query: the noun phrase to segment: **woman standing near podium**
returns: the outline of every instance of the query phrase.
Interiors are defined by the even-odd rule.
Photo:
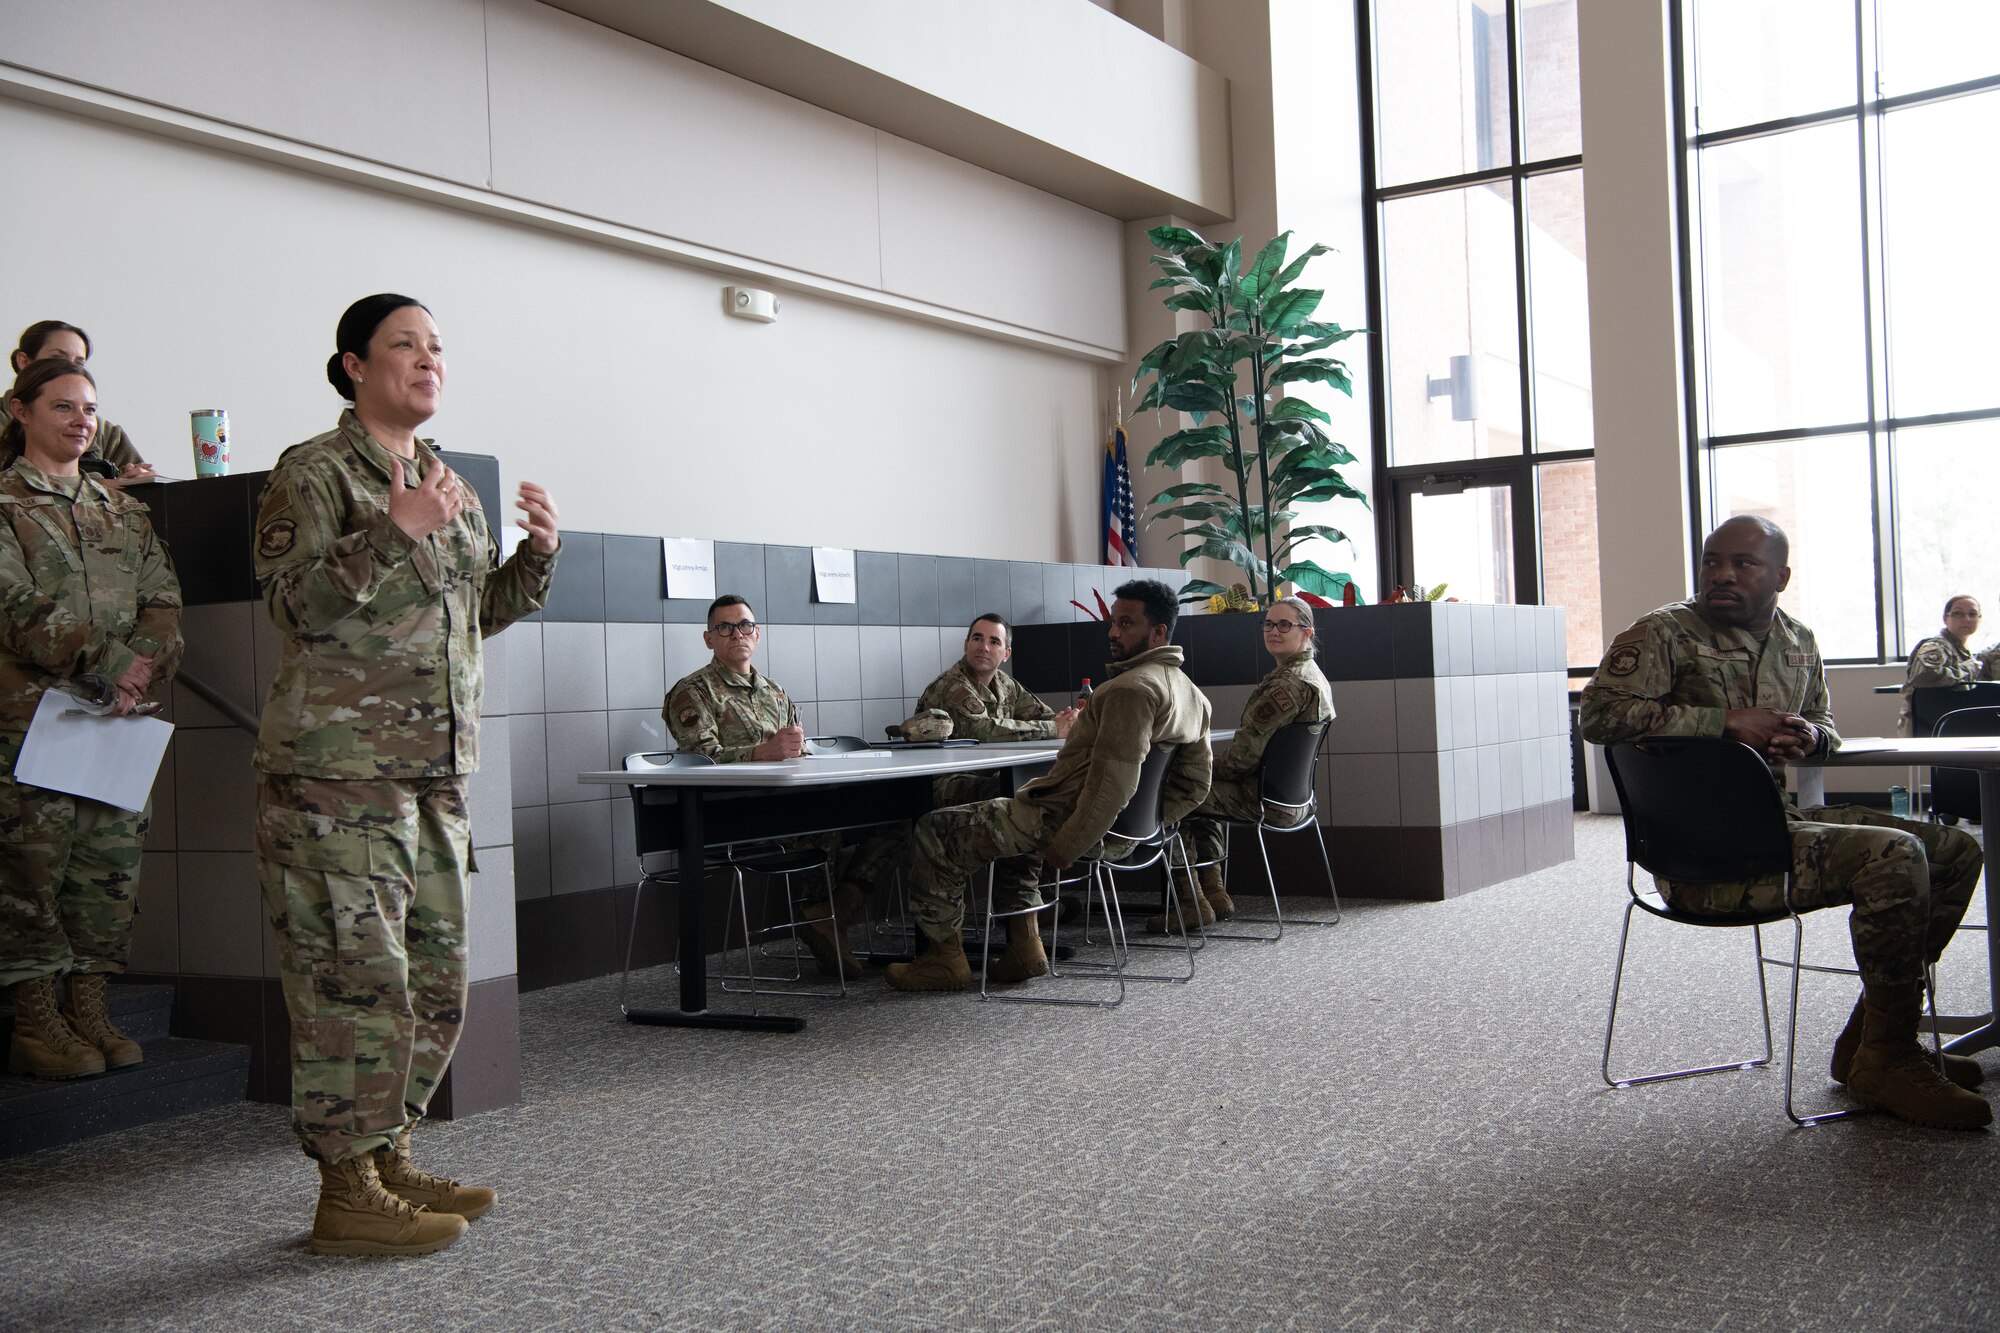
[[[6,400],[10,415],[0,433],[0,983],[10,988],[15,1014],[8,1071],[46,1078],[75,1078],[141,1062],[142,1048],[112,1025],[105,1005],[105,977],[126,969],[147,815],[15,781],[14,764],[45,691],[63,688],[126,715],[171,676],[181,654],[179,585],[143,505],[81,473],[79,463],[97,431],[94,380],[79,363],[45,358],[24,366]]]
[[[1983,616],[1978,598],[1962,593],[1949,598],[1944,610],[1942,633],[1922,640],[1913,652],[1907,665],[1898,733],[1911,736],[1914,723],[1914,691],[1919,688],[1965,689],[1980,681],[2000,678],[2000,645],[1975,653],[1968,647],[1968,641],[1978,630]]]
[[[282,980],[291,1022],[294,1130],[322,1177],[310,1248],[324,1254],[423,1254],[446,1247],[495,1202],[495,1192],[421,1172],[410,1161],[410,1134],[444,1076],[461,1029],[467,993],[466,925],[471,848],[465,782],[477,766],[483,639],[544,604],[558,548],[556,508],[541,487],[523,483],[518,501],[528,538],[506,563],[476,496],[415,431],[437,411],[446,379],[443,346],[429,310],[410,297],[382,293],[354,303],[340,319],[326,377],[350,404],[332,430],[284,452],[262,495],[252,556],[261,593],[283,637],[281,661],[262,715],[258,747],[257,844],[261,890],[280,945]]]

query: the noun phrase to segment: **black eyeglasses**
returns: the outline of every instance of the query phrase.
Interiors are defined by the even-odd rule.
[[[1278,620],[1267,620],[1263,622],[1264,629],[1268,631],[1289,632],[1296,629],[1308,628],[1304,623],[1285,619]]]
[[[753,619],[734,622],[718,622],[710,626],[709,632],[726,637],[747,637],[756,633],[760,627]]]

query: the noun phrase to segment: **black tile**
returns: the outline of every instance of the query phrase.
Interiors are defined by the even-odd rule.
[[[1390,679],[1395,673],[1392,621],[1395,608],[1371,607],[1337,608],[1316,615],[1316,636],[1320,642],[1320,663],[1329,680]]]
[[[658,538],[606,534],[603,539],[606,619],[610,621],[656,623],[662,621],[664,606],[664,575],[662,541]]]
[[[615,916],[615,890],[608,889],[518,901],[517,905],[517,972],[519,988],[523,993],[561,984],[608,974],[619,951],[613,942],[621,935]],[[622,956],[615,965],[622,967]]]
[[[715,547],[715,587],[718,595],[739,595],[749,602],[757,619],[771,623],[781,623],[767,616],[765,611],[766,591],[766,569],[764,548],[761,544],[716,542]]]
[[[901,624],[910,626],[939,625],[938,556],[901,554],[898,558],[900,596],[899,601]]]
[[[1049,623],[1051,619],[1048,613],[1040,564],[1027,562],[1009,562],[1007,569],[1012,590],[1013,620],[1017,626]]]
[[[1069,667],[1069,631],[1067,626],[1040,624],[1016,625],[1010,670],[1019,682],[1031,691],[1042,693],[1072,690],[1076,684]]]
[[[1265,675],[1269,663],[1262,650],[1262,613],[1235,612],[1216,615],[1202,614],[1181,616],[1173,640],[1184,648],[1186,672],[1200,686],[1224,686],[1254,684]]]
[[[758,618],[766,624],[813,624],[811,551],[804,546],[765,546],[765,586],[762,601],[754,603]]]
[[[938,560],[939,625],[969,625],[973,617],[988,609],[978,604],[976,594],[976,562],[968,558],[944,557]]]
[[[975,561],[974,599],[977,607],[973,615],[999,614],[1011,624],[1016,622],[1017,618],[1012,608],[1012,584],[1008,564],[1002,561],[981,559]]]
[[[901,623],[898,558],[895,554],[875,551],[856,551],[856,574],[859,624],[896,625]]]
[[[134,493],[149,505],[152,523],[170,552],[186,606],[255,600],[259,595],[251,563],[251,544],[257,504],[268,473],[258,472],[137,488]]]
[[[440,451],[439,456],[459,477],[472,485],[491,528],[495,533],[512,524],[514,514],[519,513],[502,496],[499,460],[490,455]]]
[[[1393,674],[1397,678],[1428,678],[1434,675],[1434,636],[1436,625],[1432,604],[1427,603],[1383,605],[1373,608],[1369,614],[1386,619],[1390,626]],[[1322,635],[1329,621],[1359,608],[1316,612],[1316,623]]]
[[[549,598],[539,617],[546,621],[603,622],[605,614],[603,540],[601,534],[561,531],[560,537],[562,545]]]
[[[1095,684],[1102,684],[1108,677],[1108,649],[1107,628],[1101,622],[1080,620],[1065,626],[1068,638],[1070,679],[1061,687],[1072,691],[1079,690],[1083,679],[1088,678]]]

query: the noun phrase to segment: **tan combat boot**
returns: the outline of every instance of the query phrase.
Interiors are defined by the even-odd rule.
[[[1944,1129],[1977,1129],[1992,1123],[1992,1111],[1985,1099],[1954,1084],[1939,1073],[1933,1058],[1920,1045],[1916,1037],[1922,990],[1918,983],[1897,986],[1873,985],[1864,991],[1864,1018],[1861,1039],[1848,1071],[1847,1088],[1857,1100],[1913,1123]]]
[[[904,991],[962,991],[969,987],[971,980],[969,964],[958,932],[954,931],[945,938],[932,940],[928,949],[912,962],[892,964],[885,971],[890,987]]]
[[[1006,983],[1018,983],[1046,974],[1050,968],[1041,938],[1039,924],[1042,912],[1008,918],[1009,943],[1006,950],[989,964],[988,975],[991,980]]]
[[[469,1225],[464,1217],[431,1211],[388,1192],[379,1177],[375,1153],[364,1153],[336,1164],[318,1163],[322,1185],[310,1241],[311,1252],[323,1255],[416,1255],[436,1252],[458,1241]]]
[[[102,1054],[107,1069],[125,1068],[142,1062],[144,1055],[141,1045],[112,1025],[106,1006],[106,978],[99,973],[71,973],[66,980],[66,996],[61,1012],[73,1030]]]
[[[1836,1039],[1833,1047],[1830,1071],[1834,1080],[1844,1084],[1861,1041],[1864,1022],[1864,1001],[1858,999],[1846,1026]],[[1958,1086],[1967,1089],[1977,1088],[1983,1083],[1985,1075],[1982,1067],[1972,1058],[1947,1052],[1943,1054],[1944,1075]]]
[[[1185,871],[1175,871],[1174,877],[1179,906],[1179,916],[1172,910],[1148,918],[1145,924],[1146,933],[1154,935],[1179,935],[1184,929],[1192,933],[1197,927],[1213,924],[1218,918],[1204,892],[1192,890],[1188,883]]]
[[[463,1185],[456,1181],[423,1172],[414,1166],[410,1153],[411,1131],[407,1126],[397,1135],[392,1144],[377,1151],[375,1159],[378,1174],[384,1189],[412,1204],[421,1205],[435,1213],[456,1215],[469,1221],[485,1215],[497,1201],[497,1192],[491,1188]]]
[[[821,976],[832,978],[843,976],[850,981],[860,977],[863,966],[851,951],[845,937],[847,929],[860,919],[864,910],[864,898],[860,890],[850,884],[842,884],[836,889],[831,905],[824,901],[808,905],[803,912],[800,936],[812,953]],[[835,932],[832,917],[836,909],[841,929]]]
[[[8,1072],[47,1079],[67,1079],[100,1074],[106,1069],[104,1056],[69,1027],[57,1004],[53,975],[18,983],[11,987],[14,1021],[8,1061]]]
[[[1221,865],[1207,865],[1199,868],[1198,873],[1202,894],[1216,921],[1228,921],[1234,914],[1234,903],[1226,890]]]

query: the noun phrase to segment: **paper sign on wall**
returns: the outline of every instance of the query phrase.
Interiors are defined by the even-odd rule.
[[[814,568],[816,600],[821,603],[856,603],[856,588],[854,551],[850,549],[814,547],[812,552]]]
[[[664,555],[667,596],[673,599],[695,599],[711,602],[716,595],[714,541],[706,539],[688,539],[666,538],[664,542]]]

